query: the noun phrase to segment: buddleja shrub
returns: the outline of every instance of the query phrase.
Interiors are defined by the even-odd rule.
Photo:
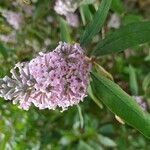
[[[142,22],[130,24],[122,27],[109,35],[104,39],[100,41],[90,56],[87,57],[84,50],[83,50],[86,45],[101,29],[104,23],[111,5],[111,0],[102,0],[100,6],[95,14],[93,19],[87,27],[81,36],[80,43],[72,44],[60,42],[58,46],[52,52],[46,53],[41,53],[35,58],[29,62],[19,63],[11,70],[12,77],[6,76],[0,80],[0,96],[11,101],[15,104],[19,104],[19,108],[26,110],[28,110],[32,104],[41,109],[56,109],[58,107],[65,111],[69,106],[77,105],[81,101],[89,94],[98,104],[99,99],[118,117],[125,122],[134,127],[144,134],[146,137],[150,138],[150,115],[142,110],[138,104],[125,92],[116,84],[113,81],[112,76],[94,61],[98,57],[108,54],[122,51],[126,49],[146,42],[150,42],[150,22]],[[64,20],[60,20],[62,24]]]

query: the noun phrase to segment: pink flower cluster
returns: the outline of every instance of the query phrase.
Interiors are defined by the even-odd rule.
[[[78,6],[78,1],[76,0],[57,0],[55,4],[54,9],[58,14],[63,15],[67,15],[69,13],[74,13]]]
[[[79,1],[77,0],[57,0],[55,3],[54,9],[56,12],[57,13],[61,15],[64,15],[66,18],[66,20],[70,26],[74,27],[78,27],[79,25],[79,18],[77,14],[75,12],[76,10],[79,6]]]
[[[2,13],[3,17],[5,17],[7,21],[14,29],[18,30],[23,22],[23,18],[22,14],[11,11],[3,10]]]
[[[79,44],[70,45],[70,44],[60,42],[56,49],[51,52],[47,53],[40,53],[40,55],[25,65],[21,66],[21,64],[16,66],[19,68],[20,76],[20,84],[22,84],[22,88],[24,87],[24,92],[26,96],[26,98],[19,97],[20,101],[20,106],[27,111],[32,103],[41,110],[46,108],[51,109],[56,109],[56,107],[60,107],[63,110],[67,109],[69,106],[76,105],[86,97],[87,93],[87,88],[89,81],[89,76],[91,68],[91,65],[86,58],[82,49]],[[24,95],[21,93],[22,97]]]
[[[36,81],[35,88],[36,90],[34,94],[32,102],[34,103],[34,105],[42,109],[46,108],[55,109],[58,105],[58,107],[62,107],[63,110],[69,106],[71,106],[80,102],[86,95],[86,91],[87,89],[89,76],[90,66],[86,59],[84,54],[83,51],[79,45],[80,44],[68,45],[70,44],[60,42],[58,47],[52,52],[45,54],[41,53],[38,57],[32,60],[29,64],[29,69],[31,74]]]
[[[147,109],[147,105],[145,100],[143,96],[133,96],[133,97],[135,100],[139,105],[143,111],[146,111]]]

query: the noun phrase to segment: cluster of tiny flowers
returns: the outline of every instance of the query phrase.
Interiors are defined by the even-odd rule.
[[[74,27],[78,27],[79,25],[79,20],[78,15],[74,13],[79,6],[79,4],[78,0],[57,0],[55,4],[54,9],[56,12],[57,13],[61,15],[64,15],[65,16],[68,23],[70,25]]]
[[[23,16],[19,13],[18,13],[11,11],[6,10],[2,10],[1,12],[3,17],[5,17],[7,22],[15,29],[18,30],[20,27],[23,21]]]
[[[66,15],[66,20],[70,26],[74,27],[78,27],[79,25],[79,18],[77,14],[73,13],[69,14]]]
[[[136,101],[144,112],[145,111],[147,110],[147,106],[145,100],[144,102],[144,97],[140,96],[133,96]]]
[[[119,16],[119,14],[118,16],[115,12],[113,15],[112,13],[110,20],[109,19],[107,26],[109,27],[107,28],[111,28],[118,29],[120,27],[121,23],[121,18]]]
[[[46,108],[51,109],[55,109],[59,106],[63,110],[67,109],[70,106],[78,104],[81,101],[87,96],[87,89],[89,81],[89,74],[91,69],[91,65],[87,59],[82,48],[81,48],[79,44],[70,45],[70,44],[60,42],[56,49],[51,52],[47,53],[40,53],[40,55],[27,63],[19,64],[16,65],[15,69],[11,70],[12,78],[4,77],[0,82],[1,86],[0,87],[0,96],[6,98],[4,99],[13,100],[14,103],[19,102],[22,109],[28,110],[32,103],[41,110]],[[18,74],[17,72],[16,68],[18,70]]]
[[[2,79],[0,79],[0,97],[4,97],[7,100],[12,100],[14,105],[18,103],[20,104],[19,107],[25,110],[28,110],[30,105],[31,105],[31,93],[33,93],[34,89],[33,87],[36,81],[35,81],[31,75],[29,70],[28,63],[17,63],[14,68],[10,71],[12,75],[12,77],[11,78],[7,76],[6,76]]]
[[[57,0],[55,4],[54,9],[58,14],[63,15],[67,15],[69,13],[74,13],[78,6],[78,4],[76,0]]]

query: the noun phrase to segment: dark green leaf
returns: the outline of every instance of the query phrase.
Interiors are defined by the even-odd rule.
[[[92,14],[89,8],[89,5],[81,5],[80,8],[80,12],[82,21],[85,26],[86,24],[86,23],[92,20]]]
[[[150,23],[149,21],[147,22],[142,22],[130,24],[131,25],[124,26],[107,36],[104,40],[99,43],[94,51],[93,55],[97,56],[104,55],[116,52],[119,52],[131,47],[133,47],[140,44],[148,42],[150,42]]]
[[[99,8],[94,16],[93,20],[91,22],[86,28],[84,33],[81,37],[80,42],[81,45],[84,45],[90,41],[94,35],[100,31],[104,23],[108,13],[109,9],[111,5],[111,1],[113,0],[102,0],[102,1]]]
[[[146,137],[150,138],[150,116],[145,111],[144,113],[138,104],[137,104],[135,100],[126,93],[116,84],[110,80],[102,76],[95,73],[92,73],[92,79],[91,86],[93,90],[93,92],[97,97],[101,99],[106,106],[109,107],[110,110],[121,118],[127,123],[134,127],[144,134]]]

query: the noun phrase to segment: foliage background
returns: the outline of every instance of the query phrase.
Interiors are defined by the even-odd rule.
[[[137,149],[142,150],[150,150],[150,141],[147,139],[137,131],[129,126],[120,124],[115,118],[115,116],[106,108],[101,109],[94,103],[90,97],[87,97],[83,103],[80,103],[82,114],[84,121],[84,128],[80,128],[80,117],[77,107],[75,106],[62,113],[58,110],[54,111],[50,110],[39,110],[33,107],[27,112],[19,109],[10,102],[0,99],[0,150],[32,150],[61,150],[65,149],[71,150],[75,149],[80,150],[105,150],[109,149],[118,150],[133,150]],[[69,26],[63,17],[55,13],[53,9],[55,2],[54,0],[34,0],[29,4],[26,3],[29,1],[15,1],[18,5],[14,6],[14,1],[10,0],[0,0],[0,9],[9,10],[23,14],[23,22],[19,30],[17,31],[10,26],[4,17],[0,14],[0,35],[10,35],[13,31],[17,34],[14,42],[6,42],[0,41],[0,77],[4,77],[14,65],[17,61],[26,61],[31,59],[37,55],[41,51],[51,51],[57,44],[61,40],[65,40],[64,31],[70,42],[75,42],[73,41],[79,42],[80,34],[82,34],[85,28],[85,26],[91,19],[100,1],[96,1],[88,5],[81,5],[76,12],[78,14],[80,21],[80,26],[76,28]],[[149,82],[150,64],[150,48],[149,44],[144,44],[125,51],[121,53],[109,55],[104,57],[100,57],[99,63],[108,71],[112,74],[115,80],[125,91],[131,95],[143,96],[145,102],[149,107],[149,100],[150,98],[149,91],[144,89],[145,83]],[[121,26],[134,22],[150,19],[150,7],[149,0],[113,0],[113,3],[103,30],[105,34],[106,34],[115,30],[114,28],[108,28],[108,23],[111,17],[114,13],[118,15],[120,19]],[[101,33],[95,37],[87,47],[88,53],[90,53],[95,45],[103,38]],[[26,6],[30,6],[34,7],[32,14],[28,16],[25,12]],[[83,14],[81,16],[81,10],[83,10]]]

